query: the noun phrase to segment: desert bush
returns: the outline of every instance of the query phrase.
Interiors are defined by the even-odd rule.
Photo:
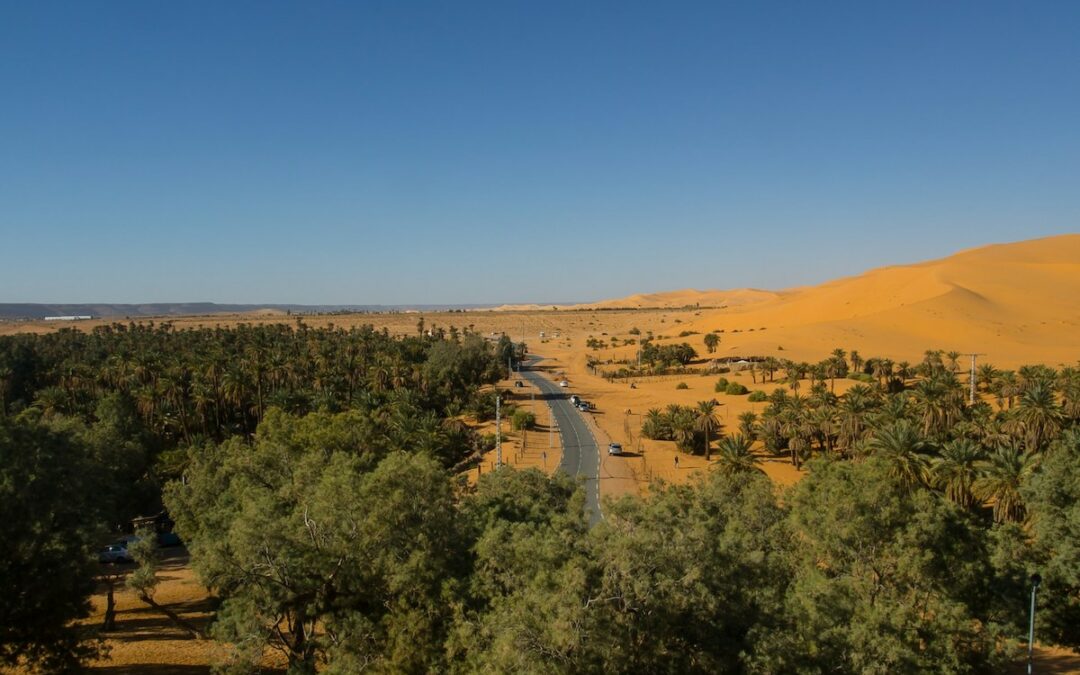
[[[753,390],[749,395],[747,400],[751,402],[764,402],[768,400],[768,396],[764,391],[760,390]]]
[[[516,409],[510,417],[512,430],[529,430],[535,427],[536,419],[534,413],[520,409]]]

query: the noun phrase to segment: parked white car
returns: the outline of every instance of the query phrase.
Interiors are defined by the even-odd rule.
[[[616,442],[611,442],[608,447],[608,455],[621,455],[623,452],[622,445]]]
[[[105,547],[98,552],[98,561],[101,563],[129,563],[133,561],[126,547],[120,544],[113,544]]]
[[[559,382],[559,386],[564,388],[569,387],[569,383],[566,379],[563,380]]]

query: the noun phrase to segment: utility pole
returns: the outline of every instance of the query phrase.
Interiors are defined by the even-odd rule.
[[[496,468],[501,468],[502,464],[501,431],[501,413],[500,398],[498,390],[495,390],[496,398]]]
[[[1037,590],[1041,582],[1041,576],[1037,573],[1032,575],[1031,580],[1032,584],[1030,613],[1029,618],[1029,625],[1027,669],[1027,674],[1031,675],[1033,671],[1033,650],[1034,628],[1034,620]]]
[[[969,404],[974,406],[976,398],[976,357],[985,354],[981,353],[972,353],[968,354],[971,357],[970,374],[969,378],[970,384]]]

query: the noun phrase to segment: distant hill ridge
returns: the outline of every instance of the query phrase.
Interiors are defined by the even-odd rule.
[[[412,305],[311,305],[289,304],[223,304],[207,302],[185,303],[152,303],[130,304],[92,303],[49,304],[37,303],[0,303],[0,319],[41,319],[54,316],[91,316],[95,318],[135,318],[245,313],[258,312],[297,313],[364,312],[415,311],[436,311],[454,309],[474,309],[489,308],[493,305],[468,304],[454,305],[420,304]]]

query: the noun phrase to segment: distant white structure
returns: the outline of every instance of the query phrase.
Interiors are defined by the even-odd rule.
[[[74,315],[70,316],[58,316],[44,317],[44,321],[70,321],[91,320],[93,317],[89,315]]]

